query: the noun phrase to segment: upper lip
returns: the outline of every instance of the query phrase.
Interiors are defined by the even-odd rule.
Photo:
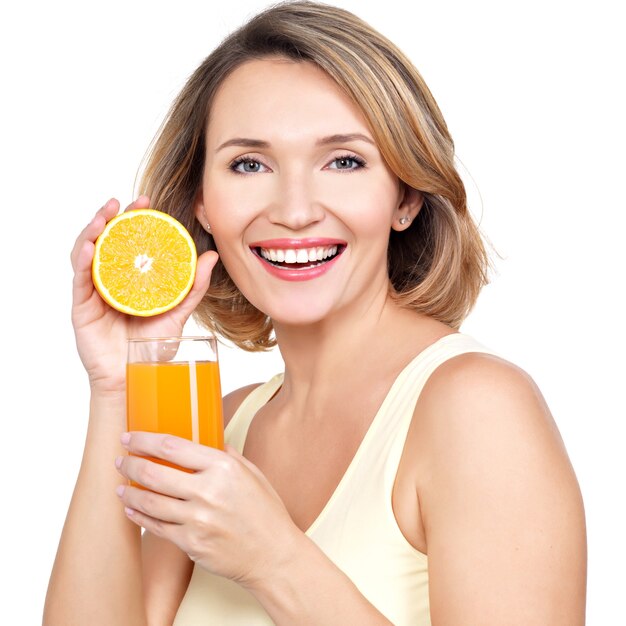
[[[248,244],[252,248],[279,249],[297,249],[336,245],[347,246],[347,241],[335,238],[317,237],[310,238],[278,238],[258,241]]]

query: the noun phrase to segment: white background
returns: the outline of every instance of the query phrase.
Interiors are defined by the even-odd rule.
[[[586,505],[589,541],[588,624],[599,625],[626,624],[624,603],[626,544],[624,537],[625,430],[623,305],[625,172],[624,36],[617,1],[529,0],[523,3],[452,0],[415,2],[411,17],[401,1],[338,0],[337,4],[358,13],[402,47],[424,75],[446,117],[464,167],[473,211],[501,257],[495,257],[497,272],[463,329],[531,373],[542,389],[552,409],[580,481]],[[189,74],[223,36],[267,3],[243,0],[218,4],[187,1],[25,2],[0,14],[0,54],[2,89],[0,128],[2,319],[5,373],[2,377],[2,501],[1,564],[3,579],[0,623],[38,624],[53,558],[81,456],[89,400],[86,379],[76,355],[69,317],[71,276],[69,253],[76,235],[109,196],[130,202],[136,169],[169,104]],[[279,355],[252,356],[222,349],[223,390],[265,379],[280,369]]]

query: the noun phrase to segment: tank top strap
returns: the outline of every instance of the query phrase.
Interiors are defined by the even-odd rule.
[[[398,377],[398,389],[405,388],[410,396],[414,396],[416,401],[422,388],[432,373],[441,365],[450,359],[463,354],[475,352],[494,354],[492,350],[477,341],[472,337],[463,333],[452,333],[441,338],[430,345],[417,355],[401,372]]]
[[[389,437],[393,433],[403,443],[413,414],[413,410],[422,389],[429,377],[439,365],[456,356],[471,352],[478,352],[494,354],[492,350],[484,346],[468,335],[461,333],[453,333],[436,341],[421,352],[401,371],[384,401],[381,411],[385,416],[377,416],[373,430],[383,429]],[[225,431],[225,441],[242,453],[249,427],[258,410],[271,399],[283,383],[284,374],[280,373],[253,390],[243,401],[231,419]],[[382,442],[386,435],[380,431],[376,436]]]
[[[268,381],[254,389],[248,394],[235,412],[225,430],[225,442],[232,446],[242,455],[249,427],[257,411],[273,397],[282,384],[284,375],[281,373],[276,375]]]
[[[498,356],[495,352],[464,333],[453,333],[440,339],[418,354],[399,375],[391,391],[385,417],[382,421],[384,433],[379,433],[381,444],[386,439],[390,448],[386,461],[386,485],[388,492],[392,489],[410,425],[412,421],[416,404],[423,389],[429,378],[438,367],[454,357],[469,353],[484,353]]]

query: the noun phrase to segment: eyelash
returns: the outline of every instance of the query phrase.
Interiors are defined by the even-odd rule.
[[[245,163],[257,163],[265,167],[267,167],[262,163],[256,159],[251,158],[244,155],[235,159],[230,163],[229,168],[233,173],[243,175],[249,174],[251,172],[243,172],[237,169],[238,166]]]
[[[351,172],[360,169],[366,166],[366,162],[355,154],[349,153],[347,154],[341,155],[332,159],[330,163],[335,163],[339,161],[344,161],[348,160],[356,163],[357,167],[343,169],[340,171]],[[260,161],[256,159],[248,157],[244,155],[235,159],[230,163],[229,168],[233,173],[243,175],[252,173],[254,172],[243,172],[237,169],[239,165],[246,163],[257,163],[263,167],[267,167]],[[336,170],[341,168],[332,168]]]
[[[361,158],[354,154],[350,153],[348,154],[342,155],[334,158],[330,163],[335,163],[338,161],[346,161],[344,160],[354,161],[358,167],[350,168],[341,171],[351,172],[362,168],[366,166],[366,162]]]

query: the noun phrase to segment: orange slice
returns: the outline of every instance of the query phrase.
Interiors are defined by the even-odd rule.
[[[168,311],[181,302],[191,288],[194,280],[197,258],[195,244],[185,227],[168,214],[150,209],[140,209],[122,213],[111,220],[96,241],[92,270],[93,282],[101,297],[113,308],[131,315],[149,317]]]

